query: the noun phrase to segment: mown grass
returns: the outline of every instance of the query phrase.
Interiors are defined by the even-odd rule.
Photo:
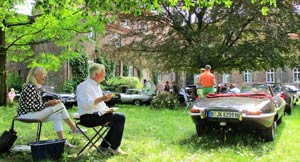
[[[225,162],[248,162],[256,161],[260,162],[283,161],[293,162],[300,161],[300,157],[299,153],[300,147],[300,114],[299,105],[296,105],[291,116],[285,116],[281,125],[276,128],[276,139],[272,142],[264,142],[256,135],[251,133],[235,132],[230,132],[226,133],[219,131],[212,132],[203,137],[197,137],[194,124],[192,122],[189,115],[185,113],[183,107],[176,110],[154,110],[144,106],[122,105],[116,105],[121,109],[117,110],[127,115],[126,124],[122,145],[122,149],[130,154],[126,156],[112,156],[104,157],[94,150],[87,151],[81,156],[77,157],[76,155],[80,148],[73,149],[67,148],[65,150],[63,161],[75,161],[79,162],[84,161],[134,162],[138,161],[145,162],[167,162],[171,161],[188,162],[204,162],[208,161]],[[18,133],[18,138],[15,145],[24,144],[35,140],[36,125],[17,122],[15,128]],[[15,107],[0,107],[0,133],[8,129],[12,118],[15,114]],[[23,161],[21,162],[31,161],[31,153],[8,153],[10,154],[0,155],[0,161],[12,162],[15,161]],[[55,139],[56,135],[51,122],[43,124],[42,133],[42,139]],[[79,146],[83,146],[84,142],[83,138],[79,135],[73,136],[69,135],[67,126],[65,125],[66,138]],[[75,112],[77,108],[72,108],[69,113]]]

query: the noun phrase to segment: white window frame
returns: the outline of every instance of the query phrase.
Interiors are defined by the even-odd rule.
[[[172,72],[171,76],[172,74],[172,81],[176,81],[176,76],[175,72]]]
[[[140,22],[138,25],[138,31],[143,32],[147,32],[148,31],[148,27],[147,23],[143,22]]]
[[[159,71],[157,78],[158,83],[160,83],[162,80],[162,76],[160,72]]]
[[[224,73],[226,74],[222,74],[222,83],[230,83],[230,74]]]
[[[269,83],[275,83],[275,70],[274,69],[270,69],[266,71],[266,82]]]
[[[112,41],[114,44],[116,48],[120,48],[121,46],[121,35],[117,33],[114,33],[113,36]]]
[[[94,27],[90,27],[90,31],[87,36],[90,40],[96,41],[96,33],[93,28]]]
[[[247,83],[251,83],[252,81],[252,72],[250,71],[244,71],[243,78],[244,82]]]
[[[165,81],[169,81],[170,77],[169,75],[170,75],[168,71],[164,73],[164,79]]]
[[[294,68],[293,71],[293,82],[298,83],[300,82],[300,69],[296,68]]]
[[[122,27],[126,27],[125,28],[130,26],[130,21],[131,20],[125,19],[122,24]]]
[[[134,67],[132,66],[127,67],[129,68],[129,74],[127,74],[131,77],[134,77]]]

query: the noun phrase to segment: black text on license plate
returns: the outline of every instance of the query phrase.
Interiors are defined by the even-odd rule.
[[[221,111],[209,111],[208,113],[208,117],[213,118],[228,118],[239,119],[240,115],[240,114],[239,112],[235,112]]]

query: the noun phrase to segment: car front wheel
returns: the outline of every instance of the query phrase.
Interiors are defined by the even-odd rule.
[[[288,113],[286,114],[291,115],[292,111],[292,105],[293,105],[290,99],[287,103],[286,107],[285,108],[285,113]]]
[[[266,140],[265,141],[269,142],[267,141],[273,141],[275,137],[275,130],[276,124],[277,123],[273,122],[272,126],[268,128],[262,130],[262,138]]]
[[[134,100],[134,104],[138,106],[142,105],[142,101],[140,100]]]

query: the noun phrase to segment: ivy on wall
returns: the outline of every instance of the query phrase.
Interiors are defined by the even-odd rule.
[[[88,56],[87,58],[86,54],[80,54],[79,52],[78,57],[72,58],[74,59],[69,60],[70,66],[72,67],[72,71],[73,77],[72,79],[65,82],[63,87],[63,91],[67,92],[71,92],[74,93],[76,89],[77,85],[86,79],[88,74]]]
[[[104,65],[105,67],[106,74],[105,79],[101,84],[103,86],[107,86],[107,85],[106,81],[113,77],[114,76],[113,71],[114,73],[115,63],[112,61],[107,59],[101,58],[96,58],[96,63],[99,63]]]

